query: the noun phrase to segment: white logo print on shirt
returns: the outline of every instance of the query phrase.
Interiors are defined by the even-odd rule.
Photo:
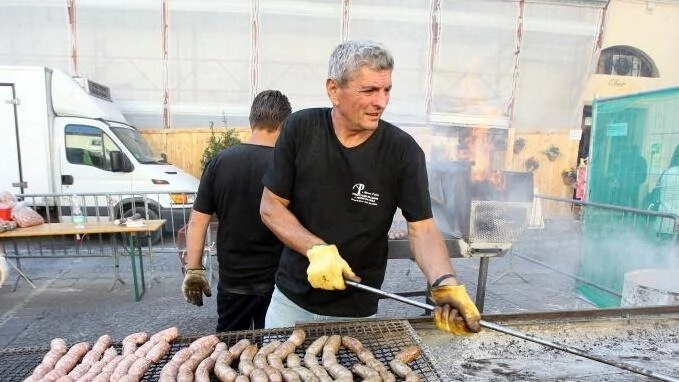
[[[370,192],[365,190],[366,186],[362,183],[358,183],[352,186],[352,194],[351,200],[355,202],[365,203],[366,204],[376,206],[379,200],[379,194]]]

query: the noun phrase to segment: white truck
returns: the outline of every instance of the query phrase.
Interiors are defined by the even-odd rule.
[[[0,152],[2,156],[0,167],[0,191],[8,191],[15,195],[42,195],[43,197],[31,197],[36,208],[48,211],[58,209],[58,217],[69,219],[71,205],[63,200],[73,195],[80,195],[88,219],[105,217],[114,219],[138,213],[149,219],[164,218],[168,220],[164,229],[168,231],[177,229],[186,222],[199,182],[195,177],[168,163],[164,155],[154,153],[134,127],[130,126],[111,98],[109,88],[84,78],[72,77],[61,70],[38,67],[0,66]]]

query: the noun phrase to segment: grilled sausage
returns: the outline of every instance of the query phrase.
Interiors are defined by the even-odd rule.
[[[408,363],[413,361],[419,357],[421,352],[420,347],[412,345],[403,349],[396,354],[393,360],[389,361],[389,365],[394,372],[399,376],[405,378],[406,381],[411,382],[418,382],[420,379],[418,375],[408,366]]]
[[[194,378],[195,382],[210,382],[210,376],[214,368],[217,359],[221,352],[227,350],[227,345],[223,342],[219,342],[209,357],[205,358],[197,367],[194,374]]]
[[[322,364],[329,373],[336,381],[347,382],[353,382],[353,376],[350,370],[345,367],[338,362],[336,356],[339,351],[341,343],[341,335],[331,335],[323,347],[322,358]]]
[[[254,369],[254,365],[253,360],[258,348],[256,344],[249,344],[243,351],[240,356],[240,359],[238,367],[239,372],[244,375],[249,376],[250,372]]]
[[[234,370],[231,366],[231,364],[236,358],[232,352],[228,349],[223,351],[216,357],[214,368],[214,372],[218,379],[222,382],[234,382],[238,376],[238,372]]]
[[[369,367],[377,371],[384,382],[395,382],[396,379],[393,373],[391,373],[383,363],[375,358],[372,352],[367,348],[356,338],[348,336],[342,336],[342,345],[356,354],[361,361]]]
[[[294,352],[296,348],[302,345],[306,338],[306,332],[302,329],[298,328],[293,330],[292,334],[290,336],[285,342],[275,349],[273,353],[281,359],[285,359],[290,353]]]
[[[184,361],[188,360],[193,353],[190,348],[186,347],[179,350],[171,359],[161,370],[159,382],[175,382],[177,378],[178,371],[180,366]]]
[[[211,336],[201,337],[190,344],[189,349],[193,349],[193,353],[190,358],[182,363],[179,368],[177,376],[177,382],[194,382],[194,374],[195,370],[202,361],[211,355],[216,345],[220,341],[218,337],[214,335],[209,335]]]

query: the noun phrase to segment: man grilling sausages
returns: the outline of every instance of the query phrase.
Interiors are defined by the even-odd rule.
[[[331,55],[326,90],[333,107],[306,109],[292,114],[286,121],[274,150],[273,159],[263,179],[264,187],[260,209],[262,220],[285,245],[276,277],[276,285],[266,317],[266,328],[293,326],[296,322],[371,317],[377,313],[378,301],[376,295],[346,286],[344,280],[360,281],[378,289],[384,280],[388,254],[388,232],[397,206],[401,209],[407,221],[410,245],[416,261],[432,288],[432,299],[436,306],[434,317],[437,327],[458,334],[478,333],[480,314],[463,286],[458,283],[443,240],[432,215],[424,153],[411,136],[389,123],[380,119],[389,101],[393,58],[381,44],[370,41],[349,41],[338,45]]]

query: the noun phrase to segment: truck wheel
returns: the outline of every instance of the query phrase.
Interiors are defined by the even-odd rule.
[[[146,218],[147,213],[145,211],[144,207],[133,207],[135,208],[126,209],[124,212],[122,217],[130,217],[136,213],[140,215],[142,218]],[[151,233],[151,243],[156,244],[160,242],[162,235],[163,228]],[[158,215],[156,211],[148,207],[148,220],[155,220],[159,219]],[[140,235],[140,239],[144,240],[141,245],[145,245],[146,234],[142,234],[144,235]],[[123,238],[127,243],[128,236],[123,234]]]

